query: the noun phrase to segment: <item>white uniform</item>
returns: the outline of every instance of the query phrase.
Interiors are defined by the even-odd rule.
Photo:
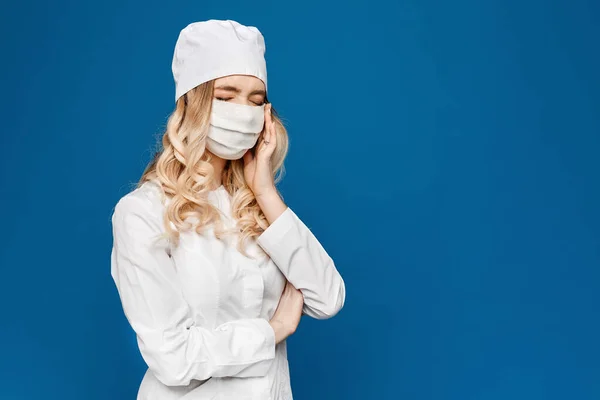
[[[289,207],[255,241],[249,241],[248,254],[260,257],[254,260],[243,255],[236,249],[237,236],[217,241],[210,227],[207,234],[181,233],[180,247],[174,248],[167,239],[155,239],[164,232],[162,193],[157,183],[150,181],[122,197],[116,204],[112,218],[114,240],[111,257],[111,273],[118,290],[126,317],[136,333],[141,354],[149,367],[139,388],[138,400],[170,400],[174,399],[215,400],[288,400],[292,399],[285,341],[276,346],[273,331],[268,322],[275,312],[286,278],[304,294],[304,314],[320,319],[331,317],[342,308],[345,298],[344,282],[330,257],[312,233]],[[209,200],[225,214],[227,226],[232,226],[229,194],[223,186],[209,193]],[[268,255],[260,252],[259,245]]]

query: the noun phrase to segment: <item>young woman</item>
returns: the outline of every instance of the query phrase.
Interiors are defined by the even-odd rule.
[[[113,240],[111,273],[119,293],[125,314],[137,336],[140,351],[148,367],[138,393],[138,400],[207,399],[233,399],[292,400],[285,339],[297,329],[302,313],[317,319],[331,318],[344,306],[345,284],[331,258],[309,229],[283,201],[275,186],[287,151],[287,132],[268,101],[264,40],[259,30],[231,21],[210,20],[191,24],[182,30],[177,41],[172,65],[176,88],[176,107],[169,119],[160,150],[144,172],[137,186],[117,202],[112,216]]]

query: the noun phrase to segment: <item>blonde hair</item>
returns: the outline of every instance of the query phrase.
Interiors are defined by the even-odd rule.
[[[157,181],[160,185],[165,196],[170,199],[163,217],[166,234],[174,244],[179,245],[179,232],[193,229],[200,234],[210,225],[215,226],[214,235],[219,238],[229,233],[223,227],[220,211],[208,201],[207,196],[212,187],[215,171],[210,162],[211,154],[206,151],[206,139],[210,122],[214,85],[214,80],[202,84],[191,90],[177,100],[175,109],[168,118],[166,129],[162,137],[162,145],[145,169],[136,187],[150,180]],[[243,159],[227,161],[223,171],[222,184],[231,196],[232,214],[236,222],[236,229],[239,234],[238,250],[246,255],[244,244],[246,240],[259,236],[267,227],[268,223],[244,177],[244,166]],[[288,138],[286,129],[274,109],[271,110],[272,118],[275,123],[277,146],[271,158],[272,172],[276,183],[281,180],[284,170],[283,164],[288,150]],[[196,223],[184,221],[190,216]]]

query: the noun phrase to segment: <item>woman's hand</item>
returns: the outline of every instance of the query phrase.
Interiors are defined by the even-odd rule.
[[[277,344],[284,340],[295,332],[299,324],[302,313],[304,302],[303,294],[297,289],[288,281],[287,281],[279,302],[278,306],[272,318],[269,322],[275,333],[275,339]]]
[[[271,105],[269,102],[265,107],[265,121],[263,131],[259,138],[259,143],[257,144],[255,153],[248,151],[243,155],[244,167],[244,176],[247,184],[257,198],[276,191],[273,176],[271,162],[271,157],[276,147],[277,143],[275,128],[275,124],[271,117]]]

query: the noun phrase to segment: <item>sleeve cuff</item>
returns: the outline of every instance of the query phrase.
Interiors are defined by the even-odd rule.
[[[257,327],[262,331],[265,336],[266,340],[265,341],[265,345],[267,353],[267,358],[275,358],[275,350],[276,344],[275,333],[268,320],[260,318],[256,319]]]
[[[264,344],[257,355],[258,359],[235,376],[242,378],[249,377],[261,377],[267,375],[275,359],[276,353],[276,346],[274,330],[266,319],[258,318],[253,320],[254,325],[264,336],[265,340]]]
[[[268,252],[272,249],[275,249],[289,231],[289,230],[293,228],[297,222],[297,215],[288,207],[270,226],[257,237],[257,242],[262,248]]]

